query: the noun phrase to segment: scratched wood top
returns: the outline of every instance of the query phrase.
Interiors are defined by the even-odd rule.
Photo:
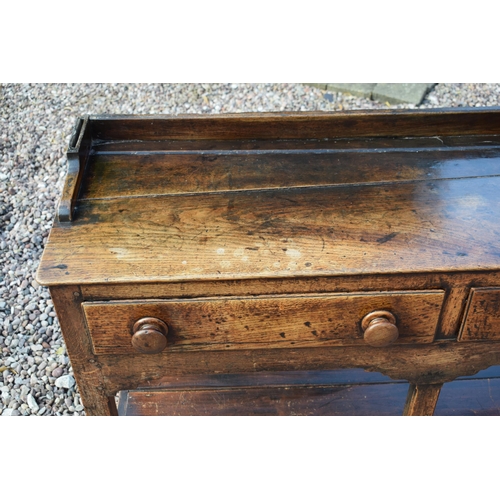
[[[89,117],[93,141],[71,222],[55,222],[36,278],[45,285],[185,281],[282,277],[296,277],[488,270],[500,270],[500,111],[479,112],[385,113],[278,115],[155,119]],[[359,136],[354,135],[353,126],[358,126]],[[463,135],[468,122],[470,134]]]

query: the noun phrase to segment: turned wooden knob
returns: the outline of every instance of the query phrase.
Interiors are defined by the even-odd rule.
[[[399,331],[396,325],[396,320],[393,314],[387,311],[375,311],[368,314],[363,318],[361,325],[364,332],[364,339],[370,346],[381,347],[387,346],[396,341],[399,335]]]
[[[166,347],[167,343],[168,325],[164,322],[156,318],[148,317],[138,320],[133,327],[133,333],[131,341],[133,347],[141,353],[150,354],[155,354],[160,352]]]

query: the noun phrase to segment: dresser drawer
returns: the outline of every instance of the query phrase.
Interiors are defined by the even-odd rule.
[[[247,349],[366,345],[364,328],[381,322],[386,325],[391,314],[400,335],[394,344],[409,344],[428,343],[433,341],[444,296],[443,290],[428,291],[388,292],[349,294],[327,294],[247,297],[241,298],[230,297],[207,299],[94,302],[82,303],[95,354],[138,354],[132,343],[132,335],[139,330],[159,328],[151,323],[164,324],[166,341],[165,351]],[[375,311],[382,311],[382,319],[362,323],[363,318]]]
[[[470,293],[462,326],[459,336],[459,341],[500,340],[500,288],[472,288]]]

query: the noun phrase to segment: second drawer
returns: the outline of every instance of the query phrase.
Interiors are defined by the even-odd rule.
[[[429,291],[387,292],[348,294],[328,294],[246,297],[176,300],[85,302],[83,307],[94,348],[95,354],[138,354],[131,341],[135,325],[141,325],[142,318],[156,318],[167,325],[165,351],[315,347],[326,346],[351,346],[366,345],[362,324],[362,319],[373,311],[385,311],[393,315],[399,335],[394,344],[407,344],[428,343],[433,341],[444,296],[442,289]],[[141,327],[149,328],[146,320]]]

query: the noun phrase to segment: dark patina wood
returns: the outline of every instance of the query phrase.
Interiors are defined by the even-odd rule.
[[[436,291],[386,293],[265,296],[250,298],[189,299],[178,301],[154,301],[84,303],[83,307],[96,354],[125,354],[134,352],[130,339],[134,323],[145,317],[159,318],[168,325],[169,337],[169,352],[185,352],[189,350],[258,349],[265,347],[290,348],[303,346],[312,347],[338,345],[367,345],[366,337],[361,320],[374,309],[389,308],[398,316],[398,327],[401,333],[397,343],[402,344],[428,343],[433,341],[444,293]]]
[[[403,414],[407,416],[433,416],[438,399],[442,385],[443,384],[422,384],[420,385],[410,384]]]
[[[67,153],[68,169],[59,205],[57,219],[61,222],[68,222],[73,220],[75,206],[80,188],[84,175],[84,171],[88,160],[90,156],[91,140],[91,133],[88,121],[88,117],[77,119]]]
[[[147,354],[155,354],[164,350],[167,344],[167,336],[169,332],[169,328],[167,324],[158,318],[150,317],[143,317],[134,323],[131,333],[132,336],[130,340],[131,345],[136,351]]]
[[[500,363],[500,109],[481,109],[314,113],[297,113],[170,117],[92,116],[79,120],[68,151],[69,170],[56,219],[36,277],[51,289],[87,414],[115,414],[113,395],[118,391],[145,387],[168,376],[331,369],[359,367],[411,382],[404,414],[432,414],[442,384]]]
[[[64,336],[75,377],[79,390],[82,402],[88,415],[117,415],[116,405],[113,395],[109,390],[103,376],[99,361],[92,353],[90,337],[87,333],[81,305],[82,297],[79,287],[75,286],[51,287],[51,294]]]
[[[463,325],[460,335],[459,340],[464,341],[473,340],[500,340],[500,288],[473,288],[471,291],[467,311],[466,320]]]
[[[151,386],[140,390],[120,392],[119,415],[349,415],[399,415],[403,412],[408,391],[408,384],[403,381],[395,381],[376,373],[363,372],[358,370],[335,371],[287,372],[200,376],[166,377],[161,381],[162,387]],[[434,415],[500,415],[500,371],[498,366],[466,379],[460,379],[445,385],[441,392]]]

